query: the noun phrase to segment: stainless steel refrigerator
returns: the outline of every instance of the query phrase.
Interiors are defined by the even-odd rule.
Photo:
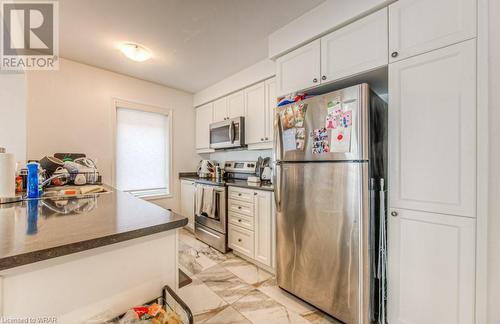
[[[379,183],[386,173],[387,140],[387,105],[371,91],[366,83],[318,96],[277,108],[275,116],[274,176],[277,217],[277,278],[279,286],[345,323],[368,323],[377,321],[380,300],[378,293],[380,282],[376,277],[379,226],[385,226],[385,222],[378,219],[376,210],[380,209],[380,200],[373,193],[380,190]]]

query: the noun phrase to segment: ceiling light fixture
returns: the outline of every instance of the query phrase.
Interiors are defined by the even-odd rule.
[[[151,58],[152,55],[150,51],[144,47],[140,45],[132,43],[125,43],[121,45],[120,44],[120,49],[125,56],[132,60],[139,62],[143,62]]]

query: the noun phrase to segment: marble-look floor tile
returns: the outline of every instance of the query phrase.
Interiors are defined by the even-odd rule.
[[[179,241],[195,249],[198,253],[203,255],[215,262],[218,263],[225,261],[227,258],[225,255],[213,248],[208,246],[208,245],[197,239],[195,237],[193,234],[184,229],[179,232]]]
[[[315,308],[277,286],[276,279],[273,277],[260,285],[257,289],[287,308],[289,310],[300,315],[309,313],[315,310]]]
[[[284,323],[288,324],[292,323],[294,324],[309,323],[306,319],[291,311],[268,296],[257,290],[254,290],[231,305],[233,308],[242,314],[253,323]]]
[[[273,275],[266,271],[240,258],[231,258],[221,263],[225,268],[249,284],[254,285],[258,285],[272,277]]]
[[[190,276],[195,275],[203,270],[213,266],[217,264],[217,263],[205,255],[199,252],[194,248],[180,241],[179,244],[179,263],[183,271]]]
[[[230,306],[228,306],[213,317],[204,322],[204,323],[209,324],[247,324],[252,323],[247,319],[240,313]]]
[[[311,312],[306,314],[302,314],[301,316],[307,320],[309,322],[315,324],[342,324],[341,322],[318,310],[315,310]]]
[[[243,281],[220,265],[215,266],[203,271],[197,275],[197,278],[203,281],[206,285],[227,302],[231,305],[233,303],[253,290],[253,287]]]
[[[193,316],[194,318],[193,320],[195,324],[205,323],[212,318],[221,312],[226,308],[228,307],[228,305],[224,305],[224,306],[214,309],[212,309],[206,312],[197,314]]]
[[[185,301],[185,302],[191,310],[194,315],[205,313],[210,311],[214,309],[220,308],[228,304],[214,292],[205,284],[202,281],[195,277],[193,277],[193,282],[190,284],[180,289],[179,290],[179,295],[181,299]]]

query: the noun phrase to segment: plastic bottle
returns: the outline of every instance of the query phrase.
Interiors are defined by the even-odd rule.
[[[38,172],[39,168],[39,163],[35,162],[29,162],[27,165],[28,170],[27,189],[27,197],[30,198],[38,198],[40,193],[39,192],[39,176]]]

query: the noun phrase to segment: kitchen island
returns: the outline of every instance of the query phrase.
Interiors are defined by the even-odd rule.
[[[86,195],[78,198],[59,198],[25,201],[20,203],[0,205],[0,318],[15,319],[53,319],[60,323],[80,323],[96,317],[111,318],[123,312],[132,306],[146,302],[160,296],[162,287],[167,284],[176,290],[178,281],[177,246],[177,229],[187,224],[187,219],[153,204],[114,189],[107,193]]]

